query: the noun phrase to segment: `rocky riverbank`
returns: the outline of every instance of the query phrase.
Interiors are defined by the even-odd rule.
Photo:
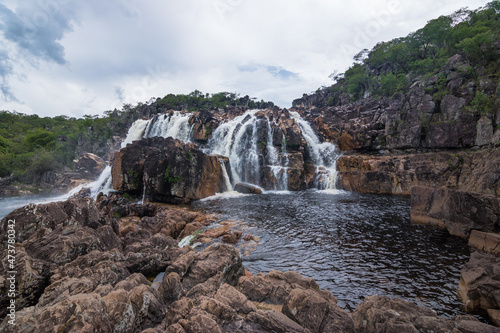
[[[204,228],[217,218],[182,208],[162,205],[127,203],[121,195],[101,196],[94,200],[81,193],[68,201],[20,208],[2,219],[1,238],[4,245],[8,237],[8,220],[15,221],[17,238],[15,260],[17,290],[15,326],[10,325],[7,315],[0,326],[0,332],[94,331],[109,332],[358,332],[413,331],[499,332],[498,328],[479,322],[474,317],[460,316],[450,319],[438,318],[434,311],[401,300],[375,296],[367,297],[354,312],[349,313],[338,307],[336,299],[330,291],[321,290],[313,279],[303,277],[297,273],[275,271],[253,275],[245,272],[239,252],[231,245],[215,242],[199,253],[188,246],[179,248],[177,238]],[[198,235],[199,239],[234,234],[227,228],[221,232],[209,231]],[[0,283],[3,291],[7,284],[7,262],[2,260]],[[0,301],[3,318],[10,300],[7,293],[2,293]],[[150,282],[160,273],[164,273],[163,278]],[[236,234],[235,241],[247,235]]]

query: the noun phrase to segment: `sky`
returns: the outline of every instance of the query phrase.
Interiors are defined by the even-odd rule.
[[[122,108],[124,104],[144,103],[170,93],[187,94],[197,89],[205,93],[232,92],[273,102],[282,107],[290,107],[294,99],[333,83],[328,76],[336,70],[343,72],[353,63],[352,57],[364,48],[371,49],[376,43],[404,36],[422,27],[430,20],[464,7],[475,9],[485,5],[489,1],[437,0],[406,1],[402,0],[198,0],[22,0],[0,0],[0,109],[44,116],[65,116],[101,115],[104,111]]]

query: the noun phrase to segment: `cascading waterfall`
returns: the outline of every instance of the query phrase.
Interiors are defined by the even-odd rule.
[[[283,148],[286,155],[286,140],[284,141],[285,147],[283,147],[283,140],[282,143],[282,155],[279,154],[273,143],[273,134],[272,130],[271,123],[266,116],[267,122],[267,143],[266,147],[268,160],[268,164],[267,166],[270,170],[275,180],[273,184],[273,190],[279,190],[283,191],[288,189],[288,180],[287,169],[288,165],[284,165],[282,160],[284,155],[283,154]],[[288,162],[287,156],[286,161]]]
[[[223,161],[221,163],[226,191],[230,191],[237,182],[245,182],[258,185],[262,184],[261,173],[261,167],[268,168],[269,172],[267,183],[273,190],[288,190],[288,177],[289,159],[287,150],[285,133],[282,133],[281,151],[273,145],[274,132],[278,127],[275,119],[273,124],[270,119],[256,114],[261,110],[250,110],[220,125],[214,130],[204,151],[210,154],[219,154],[229,158],[230,176]],[[192,142],[192,127],[189,123],[190,114],[175,111],[170,114],[158,115],[149,120],[140,119],[133,123],[129,130],[126,138],[121,145],[122,148],[134,141],[142,138],[159,136],[164,137],[171,137],[187,142]],[[322,189],[334,189],[336,180],[336,159],[338,155],[336,148],[333,144],[326,142],[321,143],[311,126],[296,112],[289,112],[298,125],[307,144],[307,151],[316,168],[317,188]],[[112,190],[111,167],[107,166],[97,181],[87,185],[94,197],[100,192],[107,194]],[[259,143],[259,138],[266,141]],[[75,193],[76,189],[69,194]]]
[[[316,167],[317,183],[318,188],[322,190],[327,189],[335,189],[337,176],[336,167],[336,161],[338,154],[336,147],[332,143],[326,142],[321,142],[308,122],[303,119],[297,112],[290,112],[290,114],[300,127],[303,136],[307,143],[307,150]]]
[[[241,182],[246,182],[254,184],[259,184],[260,173],[259,156],[257,144],[257,117],[254,115],[260,110],[251,110],[219,126],[213,133],[208,144],[207,153],[223,155],[228,157],[231,165],[231,176],[234,184]]]
[[[191,142],[192,134],[192,126],[189,125],[189,121],[190,113],[182,113],[178,111],[174,111],[171,115],[167,114],[157,116],[150,120],[144,133],[144,138],[151,137],[171,137],[186,142]]]
[[[121,148],[127,147],[126,145],[142,138],[160,136],[167,137],[171,136],[172,137],[186,142],[190,142],[191,138],[192,127],[189,126],[189,114],[183,114],[175,110],[173,114],[169,115],[168,114],[157,116],[150,120],[139,119],[133,123],[128,132],[126,138],[121,144]],[[103,171],[97,180],[87,185],[91,190],[91,194],[94,198],[100,191],[107,195],[112,189],[111,166],[107,166]],[[80,188],[79,186],[78,188],[70,192],[69,195],[77,192]]]
[[[85,186],[90,188],[92,197],[96,197],[98,193],[102,192],[107,195],[112,189],[111,166],[107,165],[97,180]],[[135,121],[129,129],[127,135],[125,139],[121,144],[121,148],[134,141],[141,139],[144,133],[146,128],[149,124],[149,121],[141,119]],[[82,188],[78,187],[69,193],[69,196],[77,192]]]

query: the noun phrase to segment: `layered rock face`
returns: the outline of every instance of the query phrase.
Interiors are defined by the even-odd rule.
[[[225,157],[204,154],[194,145],[170,138],[155,137],[140,140],[128,145],[115,154],[112,170],[113,188],[116,190],[140,194],[144,193],[147,198],[152,201],[176,203],[187,203],[193,200],[204,198],[225,190],[222,167],[227,161]]]
[[[470,66],[462,56],[458,55],[450,58],[440,74],[445,80],[439,79],[437,75],[432,77],[425,77],[415,81],[409,91],[404,94],[397,93],[391,98],[372,99],[367,98],[351,103],[343,99],[333,100],[333,106],[327,106],[328,92],[322,92],[293,101],[294,107],[309,120],[324,139],[337,143],[342,151],[375,151],[389,149],[432,149],[469,148],[475,146],[483,146],[497,143],[500,138],[500,131],[497,127],[500,122],[500,117],[496,114],[486,114],[479,106],[470,103],[478,92],[491,96],[498,90],[498,82],[493,78],[482,78],[479,83],[471,80],[467,71]],[[434,95],[443,84],[447,87],[445,96]]]

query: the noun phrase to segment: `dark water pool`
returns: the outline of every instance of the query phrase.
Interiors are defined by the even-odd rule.
[[[271,193],[260,195],[207,200],[194,204],[194,208],[221,214],[224,219],[243,220],[244,232],[260,236],[260,243],[253,252],[248,250],[244,241],[240,242],[245,267],[253,273],[274,270],[294,270],[317,281],[321,288],[330,290],[339,300],[339,306],[347,310],[354,310],[365,296],[377,294],[398,297],[432,308],[441,316],[448,317],[463,313],[461,301],[456,297],[461,268],[468,261],[470,254],[466,241],[449,236],[447,232],[427,227],[411,225],[409,199],[400,197],[360,194],[340,191],[336,194],[324,193],[317,191],[306,191],[294,193],[281,194]]]

